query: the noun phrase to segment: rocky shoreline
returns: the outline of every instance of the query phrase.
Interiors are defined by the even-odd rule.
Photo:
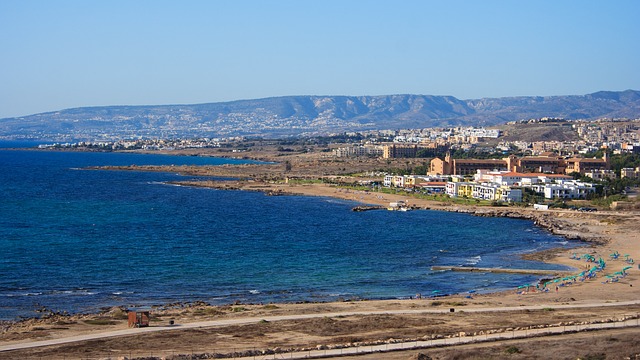
[[[609,241],[601,237],[585,233],[568,222],[560,220],[557,214],[529,210],[525,211],[521,211],[509,209],[493,209],[477,208],[475,209],[458,209],[456,212],[468,213],[475,216],[486,217],[500,217],[529,220],[533,221],[534,225],[542,228],[555,235],[561,236],[568,240],[572,240],[583,241],[600,245],[606,244]]]

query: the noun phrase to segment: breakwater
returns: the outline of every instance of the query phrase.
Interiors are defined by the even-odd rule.
[[[515,274],[545,275],[553,275],[555,276],[563,274],[571,274],[571,271],[556,270],[534,269],[527,269],[505,268],[493,268],[473,267],[451,266],[433,266],[431,269],[435,271],[445,271],[474,272],[506,273]]]

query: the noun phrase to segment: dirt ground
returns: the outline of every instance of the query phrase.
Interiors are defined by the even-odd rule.
[[[558,324],[603,321],[622,318],[638,318],[640,305],[608,306],[622,301],[639,300],[638,283],[640,272],[636,264],[622,279],[609,283],[602,277],[561,287],[557,292],[526,292],[516,289],[501,293],[421,299],[293,304],[236,304],[225,306],[209,306],[205,304],[171,304],[153,309],[151,327],[163,327],[164,331],[117,336],[63,344],[0,352],[0,359],[88,359],[169,357],[180,354],[238,354],[250,350],[306,348],[339,344],[365,344],[388,339],[418,339],[427,336],[448,336],[462,332],[469,334],[488,331]],[[591,241],[582,249],[552,251],[536,255],[538,259],[568,265],[580,270],[591,265],[582,260],[572,259],[572,252],[587,253],[607,259],[607,273],[618,271],[628,264],[621,259],[611,261],[608,256],[615,251],[640,260],[640,213],[603,211],[588,213],[569,211],[538,212],[522,208],[492,209],[445,204],[409,198],[411,205],[423,208],[470,212],[501,211],[493,216],[522,216],[533,219],[557,234]],[[357,356],[358,359],[502,359],[628,359],[640,358],[639,327],[586,332],[536,338]],[[126,313],[121,309],[115,308],[101,314],[73,315],[49,314],[40,319],[0,324],[0,346],[63,338],[84,334],[97,334],[126,329]],[[178,170],[186,173],[243,177],[251,180],[235,183],[234,187],[246,190],[274,191],[313,196],[329,196],[384,206],[407,196],[345,190],[324,184],[297,185],[271,181],[276,178],[282,180],[284,169],[281,163],[269,165],[247,165]],[[371,171],[384,164],[378,159],[352,163],[326,161],[332,165],[323,166],[321,157],[288,157],[301,176],[323,176],[344,172],[343,168]],[[253,318],[253,323],[181,329],[181,325],[203,321]],[[290,320],[263,320],[305,313],[309,318]],[[384,314],[380,311],[423,310],[425,313]],[[521,310],[520,306],[540,305],[537,310]],[[581,308],[558,308],[562,305],[581,305]],[[353,312],[374,312],[373,314],[345,315]],[[503,307],[512,310],[496,312],[490,309]],[[168,168],[146,169],[164,172]],[[177,326],[167,326],[172,319]],[[264,157],[269,161],[281,157]]]
[[[625,329],[591,333],[582,333],[567,335],[561,335],[543,339],[511,340],[494,343],[464,345],[447,348],[415,350],[366,355],[341,357],[346,360],[372,360],[376,359],[399,360],[412,360],[425,359],[451,360],[466,359],[470,360],[491,359],[564,359],[568,360],[581,359],[587,360],[612,359],[638,359],[640,352],[640,344],[637,340],[639,330],[633,329]]]
[[[403,308],[413,303],[415,308],[458,308],[456,312],[394,315],[390,314],[330,316],[298,320],[262,321],[252,324],[165,331],[153,333],[109,338],[16,351],[0,352],[0,359],[30,358],[34,359],[73,358],[93,359],[125,357],[129,358],[162,357],[180,354],[230,354],[253,349],[300,349],[332,344],[370,344],[380,340],[396,339],[413,340],[435,335],[472,334],[495,329],[531,328],[542,325],[604,321],[625,317],[636,318],[640,312],[640,305],[567,309],[516,310],[507,314],[490,312],[473,313],[464,310],[468,307],[488,306],[492,301],[474,305],[451,299],[414,301],[377,303],[351,306],[358,308]],[[516,358],[575,358],[579,355],[605,353],[609,356],[620,354],[640,353],[640,344],[636,340],[640,332],[637,327],[618,331],[603,331],[508,341],[491,344],[480,344],[425,350],[430,357],[447,359],[464,358],[477,352],[493,358],[510,346],[516,346],[520,351]],[[285,305],[247,306],[242,316],[263,317],[269,315],[306,311],[320,314],[340,309],[332,304],[297,306],[293,309]],[[77,331],[88,325],[86,319],[61,325],[42,325],[25,332],[25,339],[55,331],[65,327]],[[204,307],[192,307],[177,316],[170,317],[186,320],[234,317],[238,312],[221,310],[219,315],[195,315],[214,308]],[[156,315],[154,326],[163,326],[168,322],[167,316]],[[108,328],[126,328],[125,320],[114,320],[115,324],[102,326]],[[554,356],[562,348],[568,357],[550,356],[549,345],[554,343]],[[408,359],[408,354],[392,353],[396,359]],[[390,358],[376,353],[363,358]],[[584,346],[576,347],[577,340],[587,341]],[[603,343],[611,346],[599,348]],[[2,338],[9,341],[11,335]]]

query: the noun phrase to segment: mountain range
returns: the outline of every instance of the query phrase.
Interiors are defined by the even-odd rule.
[[[277,137],[332,134],[353,131],[461,126],[490,126],[517,120],[547,117],[572,119],[623,118],[640,118],[640,91],[628,90],[619,92],[603,91],[585,95],[553,96],[528,96],[461,100],[451,96],[412,95],[352,96],[289,96],[227,102],[186,105],[120,106],[82,107],[0,120],[0,139],[97,140],[108,140],[132,138],[185,137],[215,137],[248,136]]]

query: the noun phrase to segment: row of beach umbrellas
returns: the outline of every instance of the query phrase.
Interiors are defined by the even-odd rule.
[[[596,263],[596,264],[589,269],[581,272],[575,275],[571,275],[563,277],[559,277],[542,283],[542,288],[546,289],[548,285],[556,284],[563,285],[566,283],[572,283],[576,281],[582,281],[596,277],[597,273],[604,270],[606,267],[606,262],[600,256],[597,260],[595,256],[589,254],[585,254],[579,257],[576,252],[570,257],[573,259]],[[617,281],[617,279],[626,276],[626,271],[634,267],[629,265],[624,267],[621,271],[615,272],[609,275],[604,276],[610,280]],[[524,284],[517,287],[519,289],[528,289],[532,287],[539,288],[539,285]],[[621,255],[616,251],[608,256],[612,259],[617,259]],[[633,264],[633,259],[627,254],[624,255],[626,263]]]

